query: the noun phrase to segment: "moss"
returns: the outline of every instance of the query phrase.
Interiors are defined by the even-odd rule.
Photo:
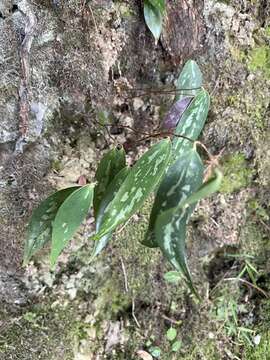
[[[52,161],[51,165],[51,169],[57,173],[61,171],[63,168],[64,167],[60,160],[55,159],[55,160]]]
[[[266,222],[269,221],[269,215],[266,209],[264,209],[257,199],[251,199],[248,204],[248,208],[249,210],[252,214],[254,216],[261,220]]]
[[[265,234],[263,229],[261,223],[256,223],[256,218],[252,214],[252,218],[247,220],[245,227],[241,230],[241,242],[242,248],[244,253],[255,257],[258,264],[261,263],[265,268],[265,261],[267,261],[267,256],[269,256],[270,248],[270,244],[269,237]]]
[[[181,359],[186,360],[195,360],[199,359],[216,360],[221,360],[221,357],[218,352],[215,342],[212,340],[204,340],[206,341],[202,341],[197,345],[195,347],[190,353],[188,353],[182,357],[181,358]]]
[[[237,153],[231,156],[223,163],[222,168],[224,175],[224,177],[221,185],[220,192],[225,193],[231,193],[246,187],[251,183],[252,170],[248,168],[243,154]]]
[[[270,48],[267,46],[260,46],[262,47],[257,47],[255,48],[250,52],[249,57],[248,68],[252,71],[261,70],[264,72],[266,76],[270,78]]]
[[[261,335],[260,343],[256,347],[250,346],[245,349],[243,356],[243,360],[267,360],[269,359],[270,349],[270,331],[267,331]]]
[[[29,360],[34,359],[55,360],[62,359],[69,360],[73,359],[72,353],[70,332],[75,322],[73,310],[71,307],[67,308],[54,307],[53,309],[50,305],[39,305],[31,308],[22,316],[8,323],[4,330],[1,331],[0,342],[0,358],[7,360]]]
[[[123,291],[122,284],[116,274],[113,273],[111,277],[100,287],[99,295],[95,302],[96,313],[100,319],[111,319],[115,320],[120,316],[118,315],[125,313],[131,303],[131,300],[129,295]]]
[[[269,298],[261,302],[259,306],[257,306],[257,311],[258,323],[256,328],[256,332],[257,336],[260,336],[260,341],[258,345],[254,346],[246,346],[243,356],[243,360],[268,360],[270,352],[270,333],[269,329],[270,315],[270,303]],[[267,280],[264,288],[270,290],[270,285],[269,279],[267,276]]]
[[[124,3],[121,3],[117,4],[117,5],[119,9],[120,14],[123,18],[128,19],[131,17],[134,17],[135,13],[134,11],[128,4]]]

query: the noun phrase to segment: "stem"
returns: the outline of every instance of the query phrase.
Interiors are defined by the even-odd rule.
[[[203,87],[196,87],[194,88],[190,88],[172,89],[164,90],[160,89],[156,89],[156,90],[149,88],[143,89],[145,88],[137,88],[129,89],[130,93],[132,91],[140,91],[146,93],[163,94],[178,93],[183,91],[187,91],[198,90],[202,88]]]
[[[104,126],[108,133],[108,127],[110,127],[117,126],[117,127],[130,130],[137,134],[144,135],[146,135],[147,136],[139,140],[140,142],[148,139],[153,138],[160,136],[160,137],[173,136],[185,139],[193,143],[196,141],[186,136],[179,134],[175,134],[172,132],[167,132],[149,133],[137,130],[129,126],[125,125],[107,124],[103,124],[98,121],[99,120],[94,120],[94,122],[100,126]]]
[[[213,160],[214,156],[212,155],[204,144],[199,141],[195,141],[194,144],[195,147],[198,145],[205,151],[210,161]]]
[[[246,280],[239,278],[225,278],[224,281],[237,281],[241,282],[246,285],[255,289],[261,293],[267,298],[269,298],[269,294],[267,293],[259,287],[251,283]]]

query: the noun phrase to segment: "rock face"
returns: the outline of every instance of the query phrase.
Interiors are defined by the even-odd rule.
[[[167,25],[162,42],[165,48],[165,60],[161,58],[163,50],[159,47],[155,48],[151,36],[146,30],[142,17],[140,4],[136,2],[115,4],[111,1],[85,3],[78,1],[5,1],[1,2],[0,33],[1,40],[0,57],[1,70],[0,97],[1,126],[0,131],[1,161],[1,230],[0,251],[3,266],[12,267],[19,265],[21,256],[21,245],[26,221],[34,204],[49,191],[50,187],[44,178],[49,170],[52,153],[57,158],[61,151],[61,143],[64,133],[73,126],[79,127],[71,123],[78,120],[82,129],[88,131],[89,125],[99,109],[114,111],[117,118],[130,112],[128,103],[125,99],[125,94],[121,94],[121,86],[134,84],[145,81],[159,83],[164,74],[160,72],[161,66],[168,66],[168,71],[177,70],[170,63],[170,58],[177,59],[177,66],[195,53],[200,47],[201,38],[196,27],[196,35],[192,35],[192,46],[186,48],[188,52],[176,56],[175,41],[183,37],[189,39],[182,26],[179,36],[175,33],[180,30]],[[174,2],[168,21],[174,17],[179,2]],[[191,24],[201,23],[201,19],[189,14]],[[192,9],[186,4],[182,17]],[[142,113],[138,121],[145,121]]]
[[[238,245],[247,221],[247,203],[252,198],[264,209],[269,208],[269,158],[270,32],[270,7],[266,1],[213,1],[169,0],[161,41],[156,46],[144,23],[141,1],[80,0],[2,0],[0,4],[0,190],[0,302],[17,311],[18,306],[25,305],[33,294],[21,282],[24,277],[21,262],[26,223],[35,205],[55,188],[75,183],[81,174],[90,179],[102,152],[113,140],[124,143],[132,156],[143,148],[137,148],[135,136],[116,126],[120,123],[133,126],[138,130],[146,129],[151,131],[159,122],[159,115],[166,111],[170,100],[164,95],[158,98],[146,93],[139,99],[141,93],[132,89],[144,87],[158,88],[172,84],[181,66],[190,58],[197,60],[205,77],[205,86],[212,95],[212,107],[202,140],[215,154],[225,147],[223,164],[226,182],[220,195],[214,201],[205,201],[197,211],[197,217],[203,224],[194,234],[200,241],[194,241],[190,249],[203,256],[211,254],[222,245]],[[97,125],[102,111],[114,125],[109,135]],[[244,169],[246,176],[238,175]]]

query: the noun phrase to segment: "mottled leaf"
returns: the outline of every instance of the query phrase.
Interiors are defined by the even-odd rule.
[[[177,135],[182,135],[190,139],[195,141],[199,136],[204,126],[207,116],[209,108],[210,102],[209,94],[205,90],[201,90],[194,98],[184,113],[183,112],[182,118],[177,127],[174,133]],[[175,136],[173,143],[173,153],[176,157],[180,154],[188,150],[193,146],[193,142],[183,138]]]
[[[96,173],[95,178],[97,182],[94,191],[94,197],[93,201],[94,213],[96,219],[98,211],[99,206],[102,199],[106,191],[109,184],[115,176],[120,170],[126,166],[125,152],[124,152],[123,148],[117,149],[119,148],[113,148],[104,155],[99,164]]]
[[[97,216],[96,223],[96,232],[98,232],[101,226],[104,215],[105,210],[108,205],[112,200],[123,183],[125,179],[130,171],[130,168],[126,167],[121,170],[120,171],[111,182],[109,185],[107,190],[100,204]],[[95,242],[93,253],[92,252],[91,260],[99,254],[105,247],[108,243],[112,236],[112,232],[106,234]]]
[[[112,231],[119,225],[123,223],[131,217],[140,207],[148,196],[156,187],[164,173],[170,158],[171,148],[171,143],[169,139],[164,139],[150,148],[137,162],[133,167],[122,185],[112,201],[110,202],[105,211],[100,230],[96,237],[99,238]]]
[[[172,208],[162,213],[158,217],[155,226],[155,234],[156,240],[160,248],[164,255],[171,264],[179,271],[183,274],[186,283],[190,290],[198,296],[196,291],[192,283],[191,275],[187,264],[185,244],[186,234],[186,225],[188,214],[188,210],[181,211],[177,211],[177,208]]]
[[[215,169],[215,176],[202,185],[199,190],[191,195],[183,201],[176,207],[168,210],[160,214],[157,219],[155,225],[155,236],[158,244],[165,256],[177,270],[182,272],[185,278],[187,284],[191,291],[198,296],[196,289],[193,286],[190,273],[187,264],[185,247],[186,229],[186,222],[187,224],[189,206],[194,204],[201,199],[209,195],[218,190],[222,180],[222,175],[219,170]]]
[[[87,215],[92,204],[93,196],[93,191],[94,187],[91,183],[82,187],[75,191],[63,202],[58,211],[56,215],[55,219],[53,223],[52,236],[52,246],[50,259],[51,261],[51,265],[54,266],[56,262],[58,257],[67,244],[83,221]]]
[[[32,256],[39,250],[48,242],[51,240],[52,230],[52,223],[60,206],[70,194],[79,188],[78,186],[60,190],[41,202],[39,206],[35,209],[30,220],[28,227],[28,234],[24,250],[24,265],[26,265]]]
[[[156,44],[157,43],[160,37],[162,29],[162,20],[163,22],[162,12],[149,1],[151,0],[145,0],[144,3],[144,15],[145,21],[149,29],[153,35],[155,39]]]
[[[180,74],[175,84],[177,90],[186,89],[195,89],[193,90],[184,90],[185,95],[193,95],[193,96],[197,94],[202,86],[203,80],[202,74],[196,62],[192,60],[188,60],[190,61],[187,61]],[[180,94],[176,96],[177,100],[183,96],[183,95]]]
[[[181,202],[180,206],[182,207],[189,206],[195,203],[196,203],[203,198],[207,197],[216,192],[219,190],[222,180],[223,176],[221,172],[217,169],[215,169],[214,172],[214,176],[204,183],[202,185],[199,189],[187,198]]]
[[[183,98],[176,101],[165,116],[162,122],[161,127],[163,129],[169,130],[175,128],[181,119],[184,112],[186,110],[190,103],[192,99],[192,97],[183,97]]]
[[[150,217],[148,230],[142,245],[150,247],[157,247],[158,245],[155,240],[154,231],[155,223],[158,215],[167,210],[176,206],[181,202],[188,197],[201,186],[203,178],[203,164],[197,152],[193,147],[190,150],[184,153],[170,166],[157,191],[151,213]],[[189,215],[193,210],[193,208],[189,209]]]

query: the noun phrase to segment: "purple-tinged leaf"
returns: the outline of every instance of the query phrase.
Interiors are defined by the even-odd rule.
[[[184,97],[174,103],[173,105],[165,116],[161,126],[162,129],[174,129],[178,124],[181,119],[184,112],[186,110],[193,98],[191,97]]]

